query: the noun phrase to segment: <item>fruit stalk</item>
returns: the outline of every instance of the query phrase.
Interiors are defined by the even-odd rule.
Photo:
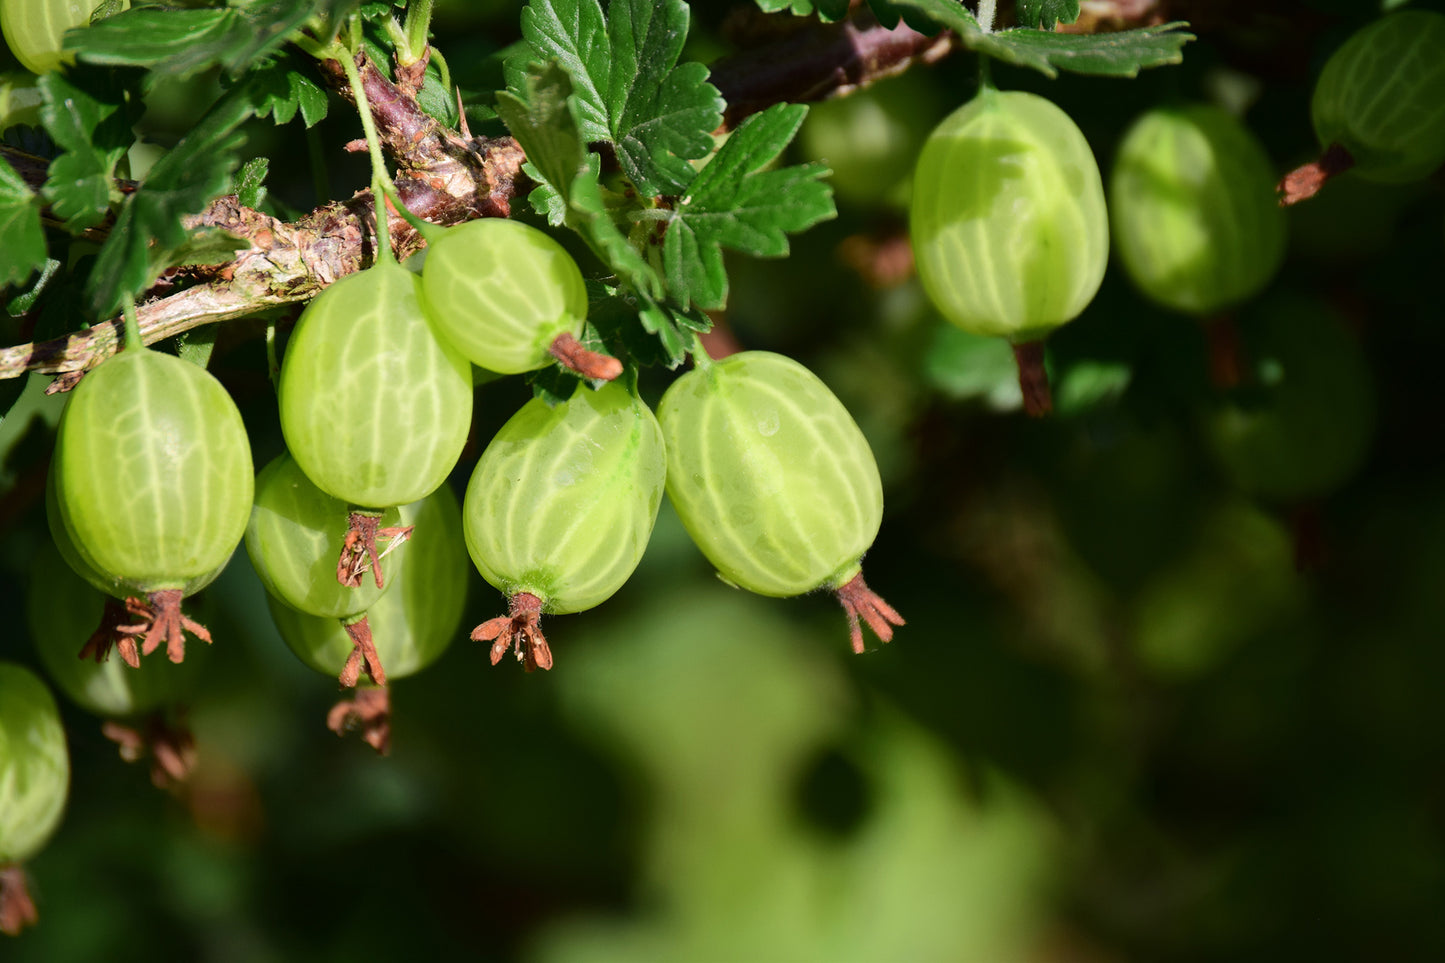
[[[1043,417],[1052,411],[1052,395],[1045,364],[1045,348],[1042,340],[1011,344],[1018,368],[1019,382],[1026,413],[1034,417]]]

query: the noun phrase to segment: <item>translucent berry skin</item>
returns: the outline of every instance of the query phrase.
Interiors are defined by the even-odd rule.
[[[368,269],[343,277],[312,300],[298,322],[283,359],[279,388],[280,420],[287,447],[308,477],[322,490],[351,506],[378,509],[419,501],[442,484],[459,457],[469,431],[472,406],[472,372],[466,358],[438,338],[421,307],[419,278],[396,264],[383,261]]]
[[[580,269],[560,244],[542,231],[514,220],[484,217],[450,229],[428,247],[422,278],[424,303],[439,333],[477,366],[506,375],[538,369],[552,361],[547,349],[558,335],[566,333],[578,338],[582,332],[589,302]]]
[[[187,587],[223,568],[244,533],[253,495],[253,473],[249,443],[239,410],[219,382],[200,367],[156,351],[132,348],[108,360],[86,375],[73,391],[58,426],[53,481],[60,518],[80,558],[110,585],[103,590],[119,597]]]
[[[1385,16],[1358,30],[1329,58],[1316,84],[1311,105],[1313,125],[1322,148],[1338,143],[1348,151],[1360,176],[1381,182],[1398,183],[1422,179],[1445,163],[1445,14],[1422,10],[1406,10]]]
[[[379,589],[371,577],[363,578],[358,587],[343,586],[337,579],[337,561],[349,528],[349,506],[315,486],[289,454],[281,454],[257,475],[255,499],[245,537],[248,555],[267,592],[297,611],[324,618],[344,618],[369,610],[391,585],[389,580]],[[401,513],[395,506],[382,513],[379,527],[399,526]]]
[[[1136,120],[1120,143],[1110,182],[1109,211],[1115,250],[1131,278],[1149,298],[1176,311],[1207,317],[1251,298],[1273,278],[1284,253],[1285,219],[1277,199],[1275,170],[1259,141],[1227,111],[1210,105],[1192,105],[1179,109],[1153,109]]]
[[[973,334],[1006,337],[1018,343],[1036,340],[1077,316],[1097,293],[1108,259],[1108,223],[1100,173],[1089,145],[1073,121],[1053,103],[1035,94],[987,89],[942,121],[925,143],[915,171],[910,216],[910,232],[921,282],[932,300],[947,320]]]
[[[24,862],[40,851],[60,823],[68,793],[70,765],[65,735],[55,700],[43,682],[29,670],[14,663],[0,662],[0,864]]]
[[[106,719],[124,719],[139,716],[185,700],[193,689],[198,667],[208,654],[208,647],[194,647],[184,662],[177,664],[165,659],[145,659],[134,669],[113,654],[102,662],[76,656],[100,622],[106,600],[69,567],[56,547],[43,546],[32,563],[27,601],[27,619],[36,650],[51,680],[69,700],[90,713]]]
[[[551,407],[538,398],[526,403],[500,430],[481,456],[468,486],[463,510],[467,548],[476,567],[489,583],[510,597],[525,592],[542,599],[544,612],[559,614],[587,610],[611,597],[636,569],[650,537],[664,491],[666,464],[661,430],[654,414],[624,385],[612,382],[595,391],[582,386],[568,402]]]
[[[53,462],[47,478],[46,503],[48,528],[54,547],[73,573],[98,591],[114,598],[123,599],[133,594],[135,589],[129,587],[126,580],[106,575],[89,564],[76,547],[72,535],[66,527],[56,491],[56,470]],[[210,571],[188,579],[182,587],[183,594],[188,597],[205,588],[219,576],[229,561],[229,554],[226,560]]]
[[[817,376],[791,358],[769,352],[745,351],[697,368],[678,379],[663,396],[658,413],[667,449],[667,494],[692,539],[726,580],[761,595],[786,597],[843,585],[859,572],[861,558],[876,537],[882,518],[882,486],[875,460],[863,434],[845,408]]]
[[[443,485],[421,502],[401,507],[401,524],[414,525],[416,534],[403,551],[404,561],[388,572],[388,591],[365,613],[379,656],[390,680],[414,674],[434,662],[458,636],[466,604],[468,584],[468,558],[462,534],[461,508],[450,488]],[[304,664],[325,675],[337,677],[355,647],[355,641],[346,631],[341,619],[316,617],[294,610],[268,593],[268,606],[281,637]]]
[[[1325,496],[1347,482],[1365,462],[1373,436],[1376,410],[1373,377],[1354,335],[1327,305],[1309,299],[1280,299],[1264,304],[1253,324],[1240,327],[1246,338],[1245,353],[1257,363],[1254,383],[1218,405],[1206,419],[1207,437],[1226,476],[1243,491],[1270,501],[1299,501]]]
[[[57,69],[63,63],[73,63],[73,55],[62,55],[63,36],[68,29],[86,25],[100,0],[0,0],[0,30],[16,59],[29,70],[37,74]]]

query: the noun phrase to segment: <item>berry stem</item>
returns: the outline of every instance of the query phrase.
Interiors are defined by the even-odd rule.
[[[585,347],[570,333],[564,332],[554,339],[548,349],[549,353],[566,367],[589,380],[611,381],[622,373],[623,365],[619,359],[593,351]]]
[[[492,641],[490,657],[492,665],[496,665],[510,648],[529,673],[538,668],[545,670],[552,668],[553,660],[548,643],[540,628],[540,619],[543,603],[539,597],[522,591],[509,599],[509,614],[488,620],[475,628],[470,637],[475,641]]]
[[[353,642],[354,646],[339,676],[339,682],[343,687],[352,688],[357,685],[363,666],[371,682],[378,686],[385,686],[387,681],[380,657],[375,647],[367,616],[363,614],[360,618],[344,623],[343,627]]]
[[[1328,146],[1319,159],[1301,166],[1287,173],[1278,185],[1280,207],[1287,207],[1312,197],[1333,177],[1346,172],[1354,166],[1355,160],[1348,150],[1338,143],[1333,143]]]
[[[860,571],[847,582],[835,589],[835,593],[847,616],[852,649],[857,655],[866,651],[859,619],[866,623],[882,642],[887,643],[893,638],[893,627],[906,624],[904,618],[885,601],[868,587]]]
[[[25,875],[21,865],[13,864],[0,864],[0,932],[8,936],[17,936],[27,926],[34,926],[38,921],[38,914],[29,893]]]
[[[1227,390],[1237,387],[1243,381],[1243,356],[1238,327],[1232,315],[1225,314],[1205,322],[1205,331],[1208,343],[1210,380],[1216,389]]]
[[[1052,411],[1052,396],[1045,364],[1044,341],[1037,340],[1012,345],[1018,368],[1020,384],[1025,410],[1031,417],[1042,417]]]

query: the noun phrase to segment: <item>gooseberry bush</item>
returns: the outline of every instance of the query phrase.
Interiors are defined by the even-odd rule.
[[[541,746],[519,692],[552,691],[608,618],[639,619],[692,568],[747,605],[802,598],[781,610],[800,625],[826,610],[855,655],[845,670],[916,710],[894,667],[938,659],[936,717],[973,689],[948,649],[970,646],[980,583],[1009,600],[999,621],[1111,640],[1073,666],[1082,678],[1110,664],[1163,686],[1210,671],[1300,605],[1285,580],[1330,558],[1321,522],[1327,501],[1368,471],[1381,423],[1381,373],[1363,343],[1359,301],[1301,277],[1297,251],[1327,260],[1332,224],[1382,184],[1436,202],[1445,149],[1445,16],[1431,3],[1363,5],[1298,17],[1300,51],[1276,65],[1304,94],[1287,99],[1196,2],[740,0],[724,12],[678,0],[533,0],[471,6],[431,0],[0,0],[0,26],[14,61],[0,77],[0,274],[10,347],[0,350],[3,560],[25,578],[26,646],[1,644],[0,730],[0,929],[14,935],[39,916],[23,864],[64,828],[70,738],[93,716],[126,761],[149,758],[151,782],[183,801],[208,748],[188,727],[223,675],[234,692],[290,655],[311,672],[295,687],[333,704],[313,722],[405,757],[407,716],[445,710],[393,700],[393,687],[445,659],[458,725]],[[1087,569],[1119,599],[1104,615],[1096,586],[1070,593],[1030,573],[1050,563]],[[1267,614],[1225,623],[1235,593]],[[1196,572],[1247,571],[1194,591]],[[1005,953],[956,951],[936,958],[1013,959]],[[530,677],[489,671],[512,654]],[[679,648],[696,634],[685,618],[673,626]],[[46,916],[68,912],[38,886]],[[547,830],[524,811],[526,837]]]

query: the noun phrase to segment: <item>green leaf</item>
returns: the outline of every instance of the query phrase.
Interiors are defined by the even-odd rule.
[[[1053,31],[1056,23],[1072,24],[1077,20],[1080,12],[1079,0],[1019,0],[1017,7],[1017,19],[1021,27],[1035,27]]]
[[[656,273],[616,226],[599,184],[600,157],[585,150],[578,117],[581,108],[568,76],[557,63],[529,65],[518,90],[498,92],[496,109],[525,153],[535,174],[551,189],[534,191],[533,205],[554,224],[564,223],[582,235],[598,256],[619,278],[641,291],[660,297],[660,282]]]
[[[564,195],[585,163],[586,149],[582,134],[581,107],[568,74],[555,62],[529,66],[514,90],[497,92],[496,110],[525,153],[528,163],[545,182]]]
[[[123,293],[139,294],[151,285],[162,271],[192,256],[191,233],[182,225],[182,217],[196,213],[230,188],[230,174],[238,165],[236,151],[245,138],[236,128],[255,113],[248,90],[239,87],[218,100],[190,132],[154,165],[138,189],[127,199],[97,260],[86,289],[87,307],[95,318],[109,317],[118,309]]]
[[[134,141],[131,126],[135,119],[126,108],[127,90],[107,72],[97,71],[49,72],[38,81],[46,101],[41,109],[42,123],[61,153],[52,161],[43,193],[55,214],[73,234],[99,224],[109,212],[115,167]]]
[[[8,162],[0,157],[0,288],[20,283],[46,264],[47,252],[40,216],[41,201]]]
[[[1087,35],[1067,34],[1023,29],[1006,31],[993,35],[999,48],[984,51],[1004,61],[1036,69],[1053,78],[1059,70],[1082,74],[1133,78],[1142,69],[1182,62],[1182,45],[1196,38],[1183,30],[1188,24],[1184,22],[1174,22],[1158,26],[1118,32]]]
[[[825,165],[814,163],[765,171],[791,140],[807,113],[805,105],[778,104],[745,120],[698,175],[674,209],[646,213],[664,218],[663,262],[670,291],[681,305],[692,302],[705,309],[721,309],[727,301],[727,279],[721,251],[723,247],[759,256],[779,257],[789,253],[788,235],[835,216],[831,188],[820,179],[828,172]]]
[[[136,7],[92,25],[67,31],[64,47],[86,63],[149,68],[155,76],[183,78],[218,65],[233,79],[275,54],[282,45],[327,5],[323,0],[238,0],[233,5],[216,8],[192,8]]]
[[[254,110],[257,116],[270,116],[277,126],[291,122],[299,112],[305,127],[309,128],[327,116],[328,102],[326,93],[292,57],[287,56],[273,63],[254,70],[247,76],[245,82],[251,93]]]
[[[1132,77],[1141,69],[1181,62],[1183,45],[1196,38],[1183,30],[1187,22],[1175,22],[1127,31],[1086,35],[1068,34],[1025,28],[985,33],[971,13],[951,0],[891,0],[895,5],[922,12],[941,26],[954,30],[964,46],[978,53],[1009,63],[1034,69],[1052,78],[1062,71],[1094,75]]]
[[[219,325],[208,324],[183,333],[176,338],[177,355],[182,359],[203,369],[207,367],[215,346]]]
[[[264,201],[267,191],[263,183],[269,171],[269,159],[265,157],[257,157],[246,162],[235,176],[232,186],[232,193],[236,194],[241,205],[255,209]]]
[[[694,173],[688,161],[706,156],[713,147],[711,134],[721,122],[724,101],[707,79],[707,68],[698,63],[677,64],[688,31],[689,11],[683,0],[612,0],[606,17],[598,0],[534,0],[522,11],[522,30],[540,59],[556,59],[573,80],[579,129],[584,142],[611,141],[623,172],[645,196],[682,193]]]
[[[758,6],[763,12],[772,13],[786,10],[798,16],[809,16],[816,13],[822,22],[834,22],[847,17],[849,4],[847,0],[756,0]]]
[[[39,268],[39,274],[28,288],[16,294],[5,303],[5,312],[11,317],[18,317],[31,311],[40,297],[46,290],[59,272],[60,261],[48,257]]]

